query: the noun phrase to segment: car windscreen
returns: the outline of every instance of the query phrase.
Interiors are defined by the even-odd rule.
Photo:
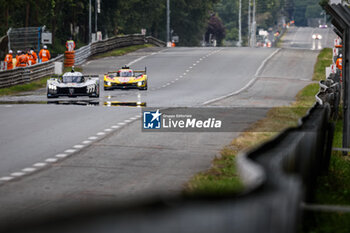
[[[83,76],[63,76],[62,78],[62,82],[65,83],[79,83],[83,82]]]
[[[118,72],[118,77],[133,77],[133,72],[131,71],[122,71]]]

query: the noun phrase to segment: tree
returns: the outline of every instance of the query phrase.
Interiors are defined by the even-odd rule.
[[[217,15],[213,14],[210,17],[207,29],[205,36],[206,41],[210,43],[209,39],[216,39],[218,44],[218,45],[222,45],[222,40],[224,39],[225,35],[225,29],[221,20]],[[212,35],[212,37],[209,36]]]

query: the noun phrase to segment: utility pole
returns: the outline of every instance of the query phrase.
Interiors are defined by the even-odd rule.
[[[98,3],[97,4],[98,0],[95,0],[95,39],[97,42],[97,15],[98,15],[97,11]]]
[[[170,42],[170,0],[167,0],[167,38],[166,36],[167,42]]]
[[[252,26],[251,33],[252,33],[251,36],[251,47],[255,47],[256,43],[256,0],[253,0],[253,15],[252,24],[251,28]]]
[[[91,26],[92,28],[91,23],[91,0],[89,0],[89,40],[88,40],[90,45],[91,42]]]
[[[249,0],[248,9],[248,45],[250,48],[251,38],[251,0]]]
[[[240,47],[241,47],[242,43],[242,20],[241,15],[242,17],[241,13],[242,15],[242,0],[240,0],[239,3],[239,40],[237,46]]]

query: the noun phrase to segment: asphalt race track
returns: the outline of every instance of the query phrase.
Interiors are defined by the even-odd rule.
[[[148,48],[120,57],[112,57],[89,61],[83,65],[85,74],[99,74],[102,82],[103,74],[128,64],[135,69],[143,69],[146,65],[149,78],[149,87],[147,91],[125,90],[101,91],[100,99],[76,98],[61,98],[47,102],[45,90],[41,90],[19,96],[9,96],[0,98],[0,207],[0,220],[15,221],[39,211],[43,213],[54,213],[58,209],[68,205],[91,204],[106,201],[125,201],[152,195],[175,195],[180,192],[185,182],[196,173],[210,167],[211,160],[219,155],[220,149],[231,141],[240,132],[204,133],[142,133],[140,120],[141,108],[126,106],[141,103],[154,108],[214,106],[227,107],[269,107],[289,104],[300,89],[311,82],[311,77],[319,48],[330,47],[335,36],[331,29],[291,28],[285,38],[282,49],[248,48]],[[265,115],[246,115],[244,124],[248,125]],[[316,31],[324,37],[315,47],[311,36]]]

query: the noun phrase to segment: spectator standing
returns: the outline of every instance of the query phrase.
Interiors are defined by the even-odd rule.
[[[19,67],[25,67],[29,65],[29,61],[28,57],[24,51],[21,52],[23,53],[19,56],[18,57],[18,58],[16,66]]]
[[[32,47],[30,51],[28,51],[29,62],[32,64],[30,65],[33,65],[37,63],[37,54],[35,53],[33,48]]]
[[[66,43],[67,52],[68,51],[74,51],[76,45],[74,41],[74,39],[73,41],[71,36],[70,38]]]
[[[9,52],[6,56],[4,61],[7,63],[7,70],[13,69],[13,51],[11,50],[9,50]]]
[[[48,51],[46,44],[45,46],[44,44],[43,49],[41,49],[39,53],[39,57],[41,60],[41,62],[46,62],[50,60],[51,56],[49,50]]]

